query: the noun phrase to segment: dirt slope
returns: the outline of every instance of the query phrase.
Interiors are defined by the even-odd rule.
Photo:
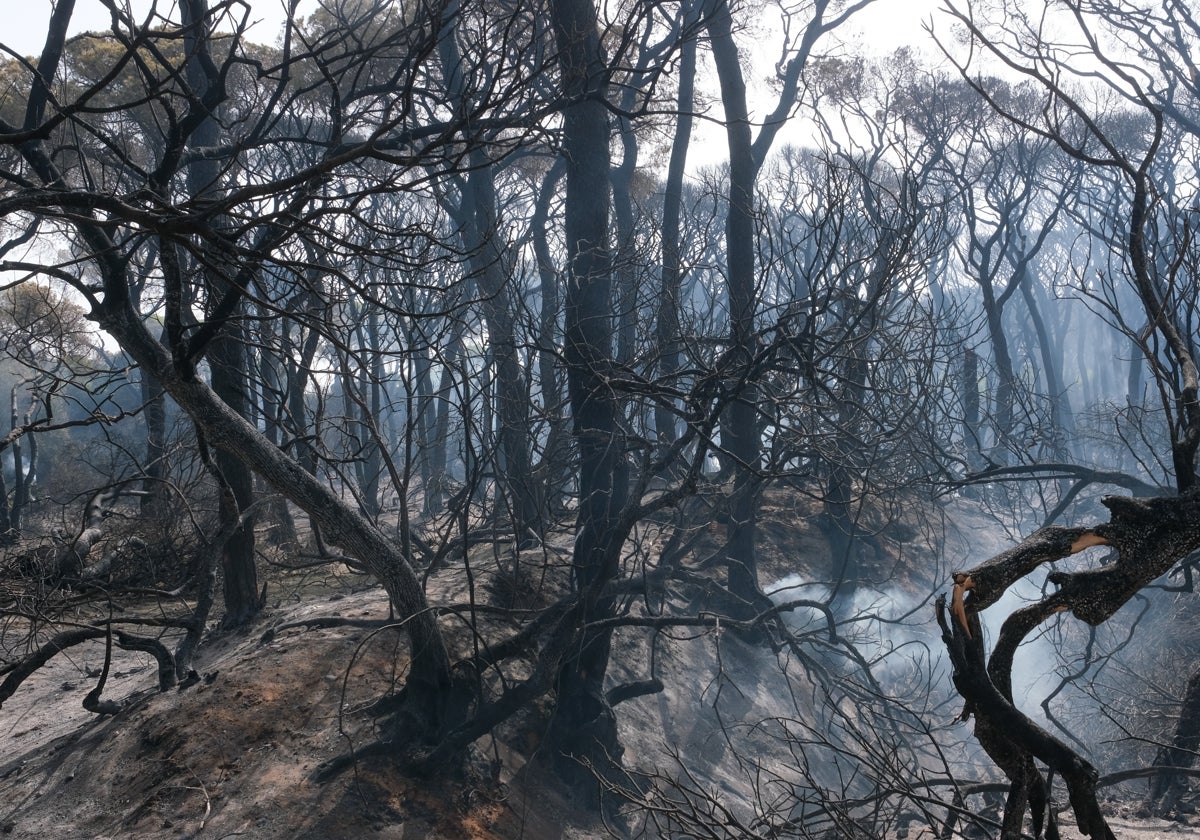
[[[355,628],[278,630],[262,643],[264,631],[321,616],[380,619],[388,615],[384,593],[358,584],[299,590],[286,604],[276,604],[251,632],[207,639],[196,666],[203,678],[193,686],[160,694],[154,691],[155,665],[149,657],[118,651],[104,698],[129,704],[117,717],[97,718],[80,707],[104,658],[100,641],[70,649],[33,675],[0,710],[0,836],[62,840],[102,838],[227,838],[334,840],[365,837],[445,840],[570,840],[605,836],[604,825],[529,772],[523,760],[537,745],[483,743],[465,781],[416,783],[400,777],[380,762],[367,760],[328,784],[314,784],[310,773],[321,762],[372,740],[371,722],[363,707],[386,693],[396,677],[397,636]],[[721,763],[729,753],[717,707],[742,719],[767,719],[792,712],[776,702],[797,686],[784,684],[769,650],[748,648],[730,636],[686,634],[687,640],[648,651],[644,634],[630,630],[617,634],[614,679],[644,680],[648,661],[655,659],[667,690],[621,706],[621,734],[627,766],[670,772],[676,751],[706,774],[704,782],[735,802],[748,802],[752,779]],[[807,512],[770,509],[764,529],[764,577],[786,575],[817,549],[812,534],[794,526]],[[1120,838],[1160,840],[1197,836],[1197,827],[1118,816],[1112,822]],[[443,603],[463,600],[461,576],[432,581]],[[776,743],[740,744],[765,762]],[[962,535],[973,548],[947,546],[946,552],[978,550],[978,535]],[[910,581],[910,588],[927,588],[925,581]]]
[[[542,795],[536,810],[503,799],[519,791],[519,785],[415,786],[369,760],[329,784],[317,785],[309,777],[316,764],[371,739],[358,708],[387,690],[396,637],[357,629],[287,630],[260,649],[259,634],[268,627],[320,615],[383,618],[388,614],[383,594],[373,591],[357,595],[350,610],[341,596],[274,611],[259,632],[209,642],[197,666],[205,678],[189,688],[158,694],[153,688],[155,669],[149,657],[118,653],[104,697],[130,703],[117,717],[97,718],[78,705],[96,681],[86,675],[102,663],[103,645],[80,646],[58,657],[26,682],[0,712],[0,834],[61,840],[112,838],[240,837],[333,840],[340,838],[562,838],[591,835],[597,829],[563,803],[561,813]]]

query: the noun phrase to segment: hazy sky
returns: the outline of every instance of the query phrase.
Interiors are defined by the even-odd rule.
[[[851,26],[837,30],[836,36],[847,43],[846,51],[885,55],[907,44],[933,52],[933,47],[922,27],[924,21],[945,16],[936,12],[942,0],[877,0],[874,4],[852,17]],[[0,42],[24,55],[38,55],[43,45],[52,6],[51,0],[0,0],[0,9],[22,11],[12,15],[0,33]],[[754,80],[763,80],[773,75],[774,47],[758,49],[748,48],[746,58],[751,68],[751,107],[753,116],[761,117],[774,108],[776,94]],[[260,43],[275,43],[286,17],[287,0],[247,0],[252,24],[249,37]],[[727,156],[724,132],[717,123],[702,121],[696,128],[689,160],[692,169],[722,162]],[[99,0],[76,0],[71,29],[75,32],[109,29],[110,23],[107,11]],[[805,143],[811,128],[797,123],[785,129],[778,143]],[[150,0],[123,0],[142,21],[155,4]],[[157,14],[177,19],[176,0],[157,0]],[[316,8],[321,0],[300,0],[298,15],[305,16]],[[761,22],[747,21],[750,27],[769,32],[770,25],[765,17]],[[755,43],[752,35],[744,47]],[[938,22],[939,29],[945,30],[946,23]]]
[[[917,43],[926,39],[920,24],[939,6],[939,0],[877,0],[873,6],[858,14],[856,21],[872,49],[885,54],[903,45]],[[8,12],[0,41],[24,55],[37,54],[43,43],[52,5],[51,0],[0,0],[0,8]],[[285,17],[286,0],[247,0],[251,8],[251,19],[257,22],[252,30],[253,39],[266,44],[274,41]],[[106,9],[96,0],[77,0],[72,30],[107,29],[109,21]],[[132,5],[134,12],[144,16],[152,4],[149,0],[124,0]],[[173,13],[175,4],[170,0],[158,0],[159,13]],[[304,14],[316,7],[318,0],[301,0],[300,13]]]
[[[33,54],[39,51],[44,41],[52,6],[51,0],[0,0],[0,7],[11,13],[5,23],[0,41],[24,54]],[[273,42],[284,20],[286,4],[283,0],[248,0],[252,21],[259,21],[252,30],[255,40],[262,42]],[[71,29],[75,32],[109,28],[110,20],[107,10],[98,0],[76,0]],[[136,17],[142,20],[154,4],[149,0],[122,0],[132,8]],[[173,0],[157,0],[158,14],[174,18],[176,4]],[[301,11],[317,6],[317,0],[301,0]]]

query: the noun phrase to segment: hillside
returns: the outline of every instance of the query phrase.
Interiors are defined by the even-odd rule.
[[[343,569],[318,580],[281,578],[273,583],[282,596],[247,633],[209,635],[197,664],[198,683],[160,694],[153,689],[155,665],[149,656],[116,651],[104,697],[126,704],[119,715],[98,718],[79,707],[104,658],[101,641],[78,646],[37,671],[4,706],[0,734],[0,832],[16,837],[82,838],[441,838],[563,840],[650,831],[628,809],[605,822],[583,802],[571,801],[540,762],[536,713],[476,744],[472,760],[456,778],[408,779],[377,758],[365,758],[330,782],[317,784],[311,774],[323,761],[372,740],[371,704],[387,693],[406,654],[391,630],[312,626],[319,619],[383,620],[388,613],[385,595]],[[841,684],[813,677],[818,660],[795,665],[790,653],[747,644],[729,633],[681,633],[648,649],[645,634],[630,630],[618,636],[615,679],[641,679],[651,661],[666,690],[622,704],[620,717],[625,768],[641,772],[647,802],[660,807],[683,780],[741,806],[778,794],[783,783],[837,789],[837,749],[868,749],[881,719],[867,700],[844,688],[841,711],[824,718],[811,702]],[[764,509],[764,550],[773,578],[806,571],[819,545],[803,506],[773,498]],[[932,584],[924,579],[895,579],[887,608],[917,609],[901,626],[911,642],[934,644],[927,600]],[[1144,840],[1189,836],[1188,823],[1117,819],[1121,836]],[[966,517],[949,530],[944,555],[990,545]],[[940,744],[969,737],[944,708],[928,708],[927,719],[941,730]],[[450,569],[431,577],[431,593],[454,602],[463,581]],[[953,747],[965,778],[986,778],[989,771],[960,744]],[[933,837],[916,822],[897,821],[888,837]],[[917,779],[912,766],[896,765],[897,784]],[[871,649],[864,635],[858,642],[869,658],[884,648]],[[881,612],[883,592],[865,601]],[[827,838],[849,831],[835,821]],[[881,679],[900,679],[891,670],[879,668]],[[1113,814],[1132,807],[1113,802]],[[895,559],[895,544],[880,559]]]

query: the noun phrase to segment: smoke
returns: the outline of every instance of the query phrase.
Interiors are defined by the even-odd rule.
[[[775,605],[796,601],[807,601],[828,605],[832,594],[830,587],[824,584],[807,581],[799,574],[793,573],[782,578],[766,587],[766,593]],[[825,612],[820,607],[800,606],[788,611],[784,616],[784,620],[792,631],[798,635],[819,630],[828,625]]]
[[[1063,663],[1059,652],[1051,640],[1051,635],[1044,626],[1030,634],[1019,647],[1013,662],[1012,675],[1013,703],[1041,725],[1048,724],[1041,704],[1061,682],[1059,671]],[[1041,588],[1028,578],[1023,578],[1010,587],[998,601],[979,615],[984,628],[986,649],[991,650],[999,634],[1004,620],[1015,611],[1038,601],[1044,596]]]
[[[853,675],[866,669],[870,678],[888,696],[928,707],[942,702],[951,689],[945,656],[936,627],[932,621],[931,593],[910,593],[898,586],[883,588],[860,585],[850,593],[836,592],[826,584],[807,581],[799,574],[790,574],[771,584],[765,590],[775,605],[796,601],[811,601],[815,606],[797,606],[783,616],[787,626],[798,636],[822,634],[822,642],[828,637],[830,616],[834,617],[838,645],[823,645],[820,656],[823,662],[845,675]]]
[[[1,457],[2,468],[9,474],[14,474],[14,455],[12,449],[5,450]],[[22,455],[21,461],[22,465],[22,471],[31,485],[37,482],[37,474],[29,475],[29,471],[31,462],[28,456]]]

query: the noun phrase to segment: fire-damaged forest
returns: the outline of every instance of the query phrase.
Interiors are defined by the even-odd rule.
[[[1200,607],[1192,584],[1200,541],[1200,84],[1200,17],[1190,2],[944,0],[919,47],[873,52],[859,34],[890,0],[327,0],[293,3],[281,30],[256,23],[263,0],[56,0],[35,53],[0,40],[0,387],[11,410],[0,432],[0,828],[16,836],[859,838],[1115,838],[1125,824],[1194,826],[1200,741]],[[76,18],[99,6],[109,25],[86,32]]]

